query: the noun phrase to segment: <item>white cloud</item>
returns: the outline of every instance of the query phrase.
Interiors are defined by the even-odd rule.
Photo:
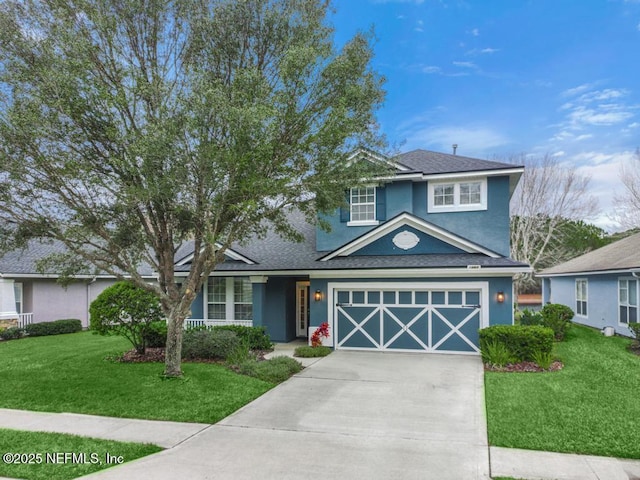
[[[457,61],[453,61],[452,64],[458,67],[467,68],[477,69],[477,65],[472,62],[465,62]]]
[[[566,90],[561,93],[561,96],[566,97],[568,97],[576,95],[591,89],[592,87],[593,89],[594,84],[592,84],[586,83],[573,88],[569,89]]]
[[[442,73],[442,69],[440,67],[436,66],[426,66],[422,67],[422,73],[433,74],[440,74]]]
[[[496,148],[510,143],[510,140],[501,133],[488,127],[471,125],[461,126],[443,126],[435,127],[419,123],[415,123],[402,134],[406,137],[406,148],[431,148],[438,151],[450,152],[454,143],[459,145],[457,153],[464,156],[480,157],[493,154]]]
[[[483,54],[492,54],[497,52],[501,50],[496,48],[486,47],[488,48],[479,49],[475,48],[466,52],[465,55],[471,55],[473,56]],[[462,47],[465,44],[461,44]]]
[[[580,128],[584,126],[609,126],[623,122],[633,117],[633,113],[626,111],[624,106],[618,105],[601,105],[600,108],[587,108],[583,106],[576,107],[568,116],[568,121],[571,126],[575,128]]]
[[[477,28],[475,28],[471,30],[471,34],[474,36],[479,36],[480,32],[479,34],[479,29]]]
[[[577,141],[588,139],[593,137],[593,135],[591,134],[581,134],[583,135],[576,136],[575,139]]]
[[[554,157],[560,157],[565,156],[565,152],[563,151],[559,151],[554,153],[551,155]]]
[[[640,31],[640,21],[637,26],[637,30]]]
[[[635,128],[640,127],[640,122],[633,122],[628,125],[628,128]]]

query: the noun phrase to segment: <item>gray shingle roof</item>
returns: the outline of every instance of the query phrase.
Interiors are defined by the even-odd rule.
[[[520,168],[521,166],[506,163],[484,160],[468,157],[418,149],[401,154],[394,158],[395,161],[409,168],[415,172],[420,172],[426,174],[434,174],[468,172]]]
[[[563,263],[550,268],[546,269],[538,274],[541,276],[575,273],[583,273],[604,271],[611,270],[640,270],[640,233],[638,233]]]
[[[59,241],[48,241],[30,240],[25,248],[18,249],[11,251],[0,257],[0,274],[9,276],[14,275],[31,275],[35,276],[46,275],[58,275],[58,271],[50,271],[40,272],[36,265],[38,261],[51,255],[64,253],[66,250],[65,246]],[[153,273],[149,265],[140,265],[138,270],[141,275],[150,277]],[[81,274],[91,275],[95,275],[95,268],[91,266],[87,265]]]

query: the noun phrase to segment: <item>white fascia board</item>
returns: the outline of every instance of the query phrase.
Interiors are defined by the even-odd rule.
[[[397,163],[391,160],[384,155],[377,153],[361,148],[359,148],[352,154],[348,157],[347,162],[351,162],[355,159],[360,156],[365,156],[369,157],[373,160],[383,163],[391,167],[401,171],[407,171],[411,169],[403,165]]]
[[[533,270],[529,267],[485,267],[478,269],[469,269],[465,266],[454,268],[428,268],[354,269],[310,270],[271,270],[231,271],[214,271],[209,275],[214,277],[259,276],[307,276],[311,278],[366,278],[379,277],[379,279],[408,277],[413,278],[436,277],[510,277],[519,273],[529,273]],[[187,276],[187,272],[176,272],[175,277]]]
[[[524,172],[524,168],[520,167],[518,168],[514,168],[498,170],[471,171],[467,172],[460,172],[436,174],[424,174],[422,177],[423,180],[450,179],[455,178],[466,178],[494,176],[501,176],[515,174],[521,174]]]
[[[227,248],[223,254],[234,260],[242,261],[247,264],[252,265],[256,263],[248,258],[229,248]],[[174,264],[177,266],[182,266],[190,262],[194,258],[194,253],[193,253]],[[216,249],[220,249],[222,245],[215,243]],[[201,252],[204,248],[202,246]]]
[[[558,277],[591,275],[616,274],[622,274],[626,273],[629,274],[636,273],[640,273],[640,269],[636,268],[626,269],[614,269],[610,270],[590,271],[583,271],[562,273],[548,274],[539,273],[534,275],[537,277],[544,278]]]
[[[50,274],[28,273],[6,273],[1,276],[4,278],[32,278],[55,279],[61,278],[61,275],[57,274]],[[114,279],[118,277],[112,275],[102,274],[98,275],[78,274],[80,275],[74,275],[68,278],[75,279]],[[140,275],[141,278],[150,278],[155,279],[158,277],[155,275]],[[124,278],[130,278],[130,275],[123,275]]]
[[[525,273],[529,271],[522,267],[515,267],[485,268],[474,270],[469,270],[465,267],[457,268],[418,268],[408,269],[404,268],[390,269],[371,269],[349,270],[329,270],[325,271],[319,270],[314,271],[309,274],[310,278],[314,279],[329,278],[368,278],[379,277],[380,279],[393,278],[427,278],[450,277],[512,277],[518,273]]]
[[[493,258],[501,258],[499,255],[472,242],[457,236],[408,213],[404,213],[387,222],[329,254],[320,260],[324,262],[338,256],[347,256],[373,242],[381,238],[397,228],[407,225],[463,250],[468,253],[481,253]]]

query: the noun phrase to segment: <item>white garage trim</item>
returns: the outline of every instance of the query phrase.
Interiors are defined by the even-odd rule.
[[[479,321],[480,329],[488,326],[489,310],[489,282],[357,282],[329,282],[327,286],[328,318],[331,334],[337,336],[336,314],[340,308],[340,314],[353,325],[354,329],[338,342],[337,338],[333,339],[336,348],[368,350],[374,349],[385,350],[402,334],[409,334],[424,350],[411,350],[393,349],[393,351],[421,351],[477,355],[477,352],[442,351],[437,349],[452,336],[456,334],[473,349],[478,348],[459,331],[462,327],[479,313]],[[336,291],[354,290],[362,292],[379,291],[383,290],[406,291],[426,290],[431,291],[480,291],[480,309],[476,309],[469,313],[459,324],[454,326],[447,318],[438,311],[438,306],[415,304],[415,293],[413,293],[411,303],[402,306],[422,309],[406,324],[401,321],[389,310],[385,306],[381,291],[380,304],[363,319],[359,322],[354,319],[342,308],[337,306]],[[385,342],[377,341],[362,328],[372,317],[382,312],[386,314],[401,327],[401,330]],[[431,332],[432,317],[435,316],[449,327],[450,331],[434,345],[427,344],[412,332],[410,328],[414,323],[426,315],[428,319],[429,335],[429,343],[432,337]],[[357,332],[362,333],[371,343],[373,347],[340,347]]]

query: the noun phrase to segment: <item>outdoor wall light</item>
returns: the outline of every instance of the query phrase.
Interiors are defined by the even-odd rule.
[[[323,296],[321,291],[320,290],[316,290],[314,294],[314,300],[317,302],[322,300],[322,296]]]
[[[503,303],[505,300],[505,295],[503,291],[499,291],[498,293],[497,291],[497,302],[499,303]]]

